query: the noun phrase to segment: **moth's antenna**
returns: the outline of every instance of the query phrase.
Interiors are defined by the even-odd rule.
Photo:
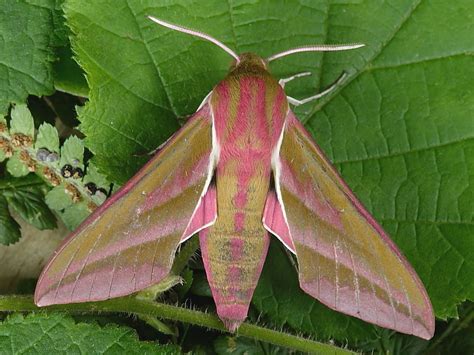
[[[164,21],[156,18],[152,16],[148,16],[149,19],[158,24],[167,28],[181,32],[189,34],[193,36],[199,37],[211,42],[215,44],[221,48],[233,57],[239,62],[239,57],[237,54],[224,44],[211,36],[202,32],[173,24]]]
[[[267,58],[268,62],[278,59],[282,57],[297,53],[306,52],[332,51],[338,51],[354,49],[359,48],[365,46],[365,44],[348,44],[344,45],[314,45],[306,46],[295,48],[282,52],[278,53]]]

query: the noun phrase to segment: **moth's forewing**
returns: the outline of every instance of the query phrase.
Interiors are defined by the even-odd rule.
[[[364,208],[340,177],[297,119],[290,110],[287,119],[276,172],[276,187],[294,245],[299,266],[299,278],[302,289],[331,308],[381,326],[428,339],[432,337],[434,332],[434,317],[432,307],[425,289],[415,272],[383,230]]]
[[[205,105],[126,185],[92,214],[72,235],[68,237],[44,270],[38,282],[35,294],[35,303],[40,306],[59,304],[102,300],[127,295],[157,283],[169,273],[178,244],[186,237],[185,232],[190,225],[198,229],[199,219],[190,224],[210,180],[212,143],[212,123],[209,105]],[[213,212],[208,209],[207,214],[214,213],[215,220],[215,207]]]

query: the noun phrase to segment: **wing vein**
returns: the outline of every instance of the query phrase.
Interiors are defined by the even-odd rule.
[[[55,294],[54,298],[57,299],[58,293],[65,276],[77,254],[80,248],[80,243],[77,248],[73,254],[71,258],[68,262],[67,266],[64,270],[60,279],[56,287]]]
[[[101,238],[103,234],[104,233],[100,233],[99,235],[94,242],[94,243],[92,247],[88,252],[86,257],[83,263],[79,272],[76,277],[73,288],[71,292],[71,297],[73,296],[77,286],[79,279],[82,275],[82,274],[85,269],[91,255],[95,249],[96,246]]]
[[[412,303],[408,294],[406,286],[402,278],[400,277],[399,277],[401,285],[404,291],[405,297],[407,301],[409,316],[411,323],[412,330],[412,334],[414,334],[414,330],[415,328],[414,323],[414,319],[412,311]]]
[[[341,239],[342,243],[343,243],[344,247],[349,255],[350,256],[353,273],[353,279],[355,288],[354,291],[356,301],[357,309],[357,314],[360,314],[360,291],[359,278],[355,262],[354,261],[353,254],[347,246],[347,243],[343,240],[345,239]]]

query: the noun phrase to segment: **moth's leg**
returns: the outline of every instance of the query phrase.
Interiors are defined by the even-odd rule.
[[[285,247],[283,245],[283,248],[290,262],[290,263],[294,269],[297,274],[298,272],[298,268],[297,261],[294,254]]]
[[[318,99],[328,94],[337,88],[347,76],[347,73],[344,72],[337,80],[326,89],[323,91],[317,94],[304,99],[299,100],[288,96],[287,97],[289,103],[295,106],[298,106]]]
[[[297,74],[296,74],[290,77],[281,79],[280,78],[279,83],[283,88],[285,85],[285,84],[297,78],[298,78],[311,75],[311,72],[302,72]]]

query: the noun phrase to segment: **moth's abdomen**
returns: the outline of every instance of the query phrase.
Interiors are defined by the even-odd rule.
[[[201,249],[207,276],[210,285],[220,318],[224,321],[229,329],[235,329],[246,317],[250,301],[259,278],[269,245],[269,236],[262,223],[263,210],[270,179],[270,164],[265,160],[259,159],[243,165],[239,159],[235,158],[218,165],[216,174],[218,217],[215,224],[200,234]]]

